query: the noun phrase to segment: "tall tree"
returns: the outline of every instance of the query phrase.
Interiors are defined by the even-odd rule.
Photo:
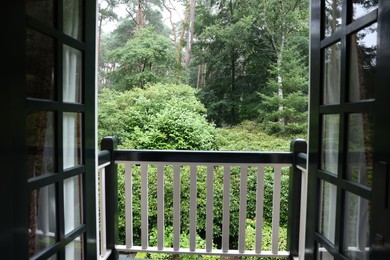
[[[143,88],[147,83],[166,82],[180,82],[181,72],[175,65],[175,57],[174,46],[168,37],[160,35],[153,31],[150,27],[139,29],[139,30],[132,39],[128,40],[125,45],[110,52],[108,57],[110,62],[117,64],[115,70],[110,73],[109,77],[112,81],[115,88],[120,89],[132,89],[134,86]]]
[[[195,21],[195,14],[196,0],[189,0],[189,10],[190,8],[189,14],[190,12],[189,18],[190,16],[189,25],[188,34],[186,50],[185,61],[185,69],[188,70],[189,68],[191,56],[192,48],[192,44],[194,31]]]
[[[98,4],[98,64],[100,64],[100,52],[101,54],[100,47],[101,43],[102,31],[103,22],[106,21],[112,21],[117,19],[118,17],[114,10],[118,3],[117,0],[100,0]]]
[[[307,33],[308,13],[308,1],[296,0],[281,1],[279,0],[267,0],[257,1],[253,0],[252,5],[258,7],[258,18],[256,22],[260,34],[268,40],[274,54],[276,67],[277,94],[279,98],[278,110],[280,115],[279,122],[283,127],[286,123],[286,118],[282,115],[285,108],[284,101],[284,79],[282,74],[282,70],[286,49],[290,48],[292,42],[295,37],[301,33]]]

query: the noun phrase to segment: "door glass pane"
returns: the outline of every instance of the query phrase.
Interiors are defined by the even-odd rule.
[[[355,181],[364,185],[371,186],[372,181],[373,161],[373,118],[371,114],[350,114],[348,118],[348,142],[347,165],[347,179]]]
[[[64,33],[78,40],[82,40],[82,2],[81,0],[66,0],[68,1],[63,1],[63,23]]]
[[[340,119],[339,115],[330,114],[328,115],[323,115],[322,126],[322,132],[321,163],[321,169],[325,170],[331,173],[337,174],[338,170],[338,158],[339,152],[338,154],[339,144],[339,123]]]
[[[317,247],[317,260],[332,260],[334,259],[333,255],[332,255],[327,251],[325,247],[323,247],[320,243]]]
[[[349,72],[349,100],[352,102],[367,99],[374,98],[374,94],[376,78],[376,68],[377,46],[377,25],[376,23],[350,36]]]
[[[54,23],[54,8],[53,1],[51,0],[26,0],[25,2],[26,14],[32,17],[49,26],[53,27]]]
[[[43,187],[38,190],[34,190],[30,193],[29,212],[29,255],[31,256],[35,255],[42,250],[56,242],[56,217],[55,184]]]
[[[374,10],[378,5],[378,0],[363,0],[365,1],[359,0],[353,0],[352,3],[353,1],[352,19],[355,20]]]
[[[335,241],[335,233],[336,213],[336,209],[337,187],[330,183],[321,180],[320,201],[320,213],[319,232],[324,236],[331,242],[334,243]]]
[[[369,218],[370,208],[369,201],[354,194],[347,192],[345,194],[345,204],[344,208],[345,212],[344,214],[345,218],[344,225],[345,225],[344,234],[344,254],[350,259],[369,259],[369,235],[370,223]]]
[[[48,260],[57,260],[57,255],[54,255],[50,257],[49,256]]]
[[[66,102],[80,103],[81,101],[82,75],[82,53],[75,49],[68,46],[64,45],[63,54],[63,101]]]
[[[27,119],[27,174],[28,178],[39,176],[56,172],[55,127],[54,112],[37,112],[35,113],[28,114]]]
[[[80,236],[70,243],[65,247],[65,259],[68,260],[83,260],[84,258],[84,249],[83,251],[84,245],[83,240],[83,236]]]
[[[53,39],[35,31],[27,29],[26,34],[26,74],[27,96],[33,98],[46,99],[53,100],[55,93],[55,44]]]
[[[342,0],[329,0],[325,1],[325,37],[329,36],[335,32],[341,27],[342,21],[341,17],[342,11]]]
[[[76,166],[81,164],[82,156],[81,151],[82,153],[81,144],[82,146],[81,133],[81,129],[82,125],[81,118],[81,113],[63,113],[63,153],[64,169]]]
[[[82,184],[81,180],[82,176],[78,175],[68,179],[64,180],[64,210],[65,232],[66,234],[70,232],[79,226],[82,222]]]
[[[324,49],[324,62],[323,67],[324,71],[323,76],[323,104],[340,104],[340,87],[341,73],[340,69],[341,65],[341,43],[339,42]]]

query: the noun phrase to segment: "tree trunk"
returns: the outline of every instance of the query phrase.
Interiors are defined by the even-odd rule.
[[[283,79],[281,74],[282,58],[282,52],[279,52],[277,55],[277,80],[278,90],[279,104],[278,111],[282,114],[284,109],[283,100]],[[279,116],[279,122],[283,127],[285,124],[285,120],[284,116],[280,115]]]
[[[178,52],[178,56],[177,60],[179,64],[182,62],[182,53],[184,38],[185,33],[187,26],[188,19],[189,13],[189,8],[191,1],[192,0],[188,0],[188,5],[186,9],[184,19],[182,25],[182,27],[179,40],[178,49],[177,47]]]
[[[191,56],[192,43],[193,39],[194,28],[195,18],[195,12],[196,0],[190,0],[190,15],[188,35],[187,45],[186,49],[185,62],[185,69],[188,70],[189,68]]]
[[[138,9],[137,13],[138,23],[136,27],[136,31],[140,30],[139,29],[139,28],[143,28],[144,26],[143,16],[142,7],[142,0],[139,0],[138,3]]]
[[[162,1],[162,4],[164,7],[169,13],[169,17],[170,23],[172,27],[173,40],[175,44],[177,43],[177,39],[176,26],[174,22],[173,21],[173,16],[172,12],[171,7],[168,7],[165,2],[166,1]]]

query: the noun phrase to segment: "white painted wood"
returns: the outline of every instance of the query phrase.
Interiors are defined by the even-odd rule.
[[[105,255],[107,252],[106,241],[106,205],[105,180],[105,168],[100,169],[99,187],[100,185],[100,201],[99,199],[100,205],[100,233],[101,237],[100,242],[100,255]]]
[[[307,202],[307,172],[304,168],[304,170],[300,169],[302,170],[301,194],[301,198],[300,219],[299,238],[299,242],[298,257],[300,260],[304,260],[305,256],[305,243],[306,223]]]
[[[174,178],[173,209],[173,228],[174,234],[173,247],[174,251],[178,251],[180,248],[180,196],[181,198],[180,189],[180,165],[174,165]]]
[[[132,248],[133,246],[133,213],[132,215],[133,210],[132,189],[132,174],[131,165],[129,162],[125,163],[125,214],[126,226],[125,224],[126,232],[126,247],[128,248]]]
[[[157,219],[158,241],[158,249],[161,250],[164,248],[164,164],[158,162],[157,167]]]
[[[240,253],[246,252],[245,251],[245,238],[246,228],[247,206],[247,182],[248,168],[246,167],[241,167],[240,182],[240,199],[239,220],[239,234],[238,249]]]
[[[197,218],[196,220],[197,208],[197,168],[195,165],[191,165],[190,168],[190,251],[195,251],[196,249],[196,224]]]
[[[278,250],[279,234],[279,230],[280,210],[280,206],[281,184],[281,167],[279,166],[275,166],[274,169],[274,180],[273,199],[273,203],[272,224],[272,252],[277,255]]]
[[[256,200],[256,233],[255,248],[255,252],[257,253],[261,253],[262,249],[262,235],[264,204],[264,175],[265,173],[264,166],[259,166],[257,171]]]
[[[101,235],[100,222],[100,210],[101,212],[100,203],[100,188],[101,186],[100,181],[100,177],[101,171],[98,167],[95,174],[95,183],[98,185],[95,185],[95,216],[96,223],[95,227],[97,232],[97,239],[99,239],[99,241],[100,242],[96,243],[96,252],[99,257],[101,257],[100,248]]]
[[[149,245],[148,244],[148,164],[143,163],[145,164],[141,164],[141,245],[143,249],[147,249]]]
[[[97,170],[100,170],[106,167],[112,163],[108,162],[106,163],[105,163],[101,165],[100,164],[97,168]]]
[[[105,251],[105,254],[101,254],[100,256],[100,260],[104,260],[109,259],[107,258],[111,255],[112,251],[113,250],[109,250]]]
[[[207,175],[206,202],[206,252],[212,252],[213,232],[213,192],[214,174],[213,167],[215,166],[208,166],[207,169]]]
[[[230,185],[231,181],[230,174],[230,166],[225,165],[224,168],[224,181],[223,202],[223,213],[222,234],[222,251],[225,253],[229,251],[229,247],[230,225]]]
[[[215,249],[209,252],[205,249],[197,249],[196,251],[192,251],[188,248],[182,248],[178,251],[176,251],[172,248],[166,248],[163,250],[158,250],[157,247],[150,247],[146,250],[141,248],[143,247],[135,246],[131,249],[127,249],[125,246],[117,245],[115,247],[117,251],[126,253],[135,252],[161,253],[172,254],[178,254],[201,255],[225,256],[230,256],[263,257],[272,257],[289,258],[289,251],[280,251],[276,254],[273,254],[272,251],[264,251],[260,254],[255,253],[255,251],[251,250],[247,250],[243,253],[239,253],[238,250],[230,250],[225,253],[219,249]]]
[[[239,233],[239,250],[229,250],[230,206],[231,179],[230,168],[234,165],[226,164],[204,163],[187,163],[125,162],[126,224],[126,246],[116,246],[126,252],[152,252],[182,254],[199,254],[229,256],[287,257],[289,253],[284,251],[278,252],[281,180],[281,168],[290,165],[270,164],[265,165],[274,167],[273,217],[272,224],[272,251],[261,251],[262,223],[264,211],[264,164],[233,164],[241,167],[240,188],[240,198],[234,198],[240,200]],[[196,249],[197,177],[197,169],[198,165],[207,166],[206,209],[206,249]],[[180,248],[180,207],[181,193],[180,188],[181,182],[180,169],[183,165],[190,166],[190,244],[189,248]],[[256,231],[255,250],[245,250],[246,217],[247,211],[248,167],[257,167],[256,221]],[[214,179],[214,169],[217,165],[224,167],[224,179],[222,229],[222,249],[212,249],[213,241]],[[164,188],[164,165],[172,165],[174,170],[173,175],[173,248],[164,248]],[[156,247],[149,247],[148,220],[148,164],[157,165],[157,229],[158,233]],[[141,165],[141,245],[133,246],[132,185],[131,165]]]

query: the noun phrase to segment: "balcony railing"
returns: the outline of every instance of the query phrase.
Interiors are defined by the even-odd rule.
[[[306,143],[302,140],[294,140],[291,144],[291,152],[225,152],[179,151],[123,150],[116,149],[115,138],[107,137],[102,142],[102,150],[99,154],[99,217],[100,253],[101,259],[115,259],[119,252],[137,252],[206,255],[274,257],[296,257],[304,251],[305,206],[306,196]],[[262,250],[263,218],[265,210],[271,210],[264,208],[265,176],[266,171],[271,173],[273,177],[272,206],[272,228],[271,249],[266,251]],[[282,168],[290,167],[289,178],[287,244],[287,250],[280,250],[279,242],[281,185]],[[126,238],[124,245],[118,245],[118,176],[117,167],[120,163],[124,165]],[[205,248],[198,248],[196,243],[197,235],[197,214],[199,199],[198,179],[202,174],[206,185],[202,195],[205,199],[205,223]],[[181,248],[181,227],[183,226],[181,185],[189,185],[189,194],[185,194],[189,199],[189,224],[189,248]],[[156,223],[157,241],[154,246],[150,246],[149,197],[150,188],[156,189],[157,219]],[[214,217],[216,173],[222,173],[222,193],[217,197],[222,199],[217,205],[222,205],[222,223],[215,223]],[[236,248],[230,248],[231,242],[232,219],[230,206],[232,200],[237,200],[239,205],[237,235]],[[247,214],[255,215],[254,248],[246,248]],[[167,211],[172,211],[173,237],[172,247],[165,247],[164,235]],[[256,194],[251,209],[256,212],[248,212],[248,183],[256,181]],[[239,194],[232,194],[232,176],[234,170],[239,175]],[[220,248],[214,248],[213,242],[217,235],[213,232],[215,224],[221,226]],[[169,173],[173,181],[170,187],[173,198],[167,198],[164,178]],[[134,194],[133,178],[140,178],[140,194]],[[134,229],[133,212],[140,216],[140,231]],[[133,207],[133,196],[140,196],[140,210]],[[156,185],[152,187],[148,183],[151,173],[156,179]],[[171,207],[167,210],[166,199],[173,199]],[[135,241],[136,232],[139,239]]]

